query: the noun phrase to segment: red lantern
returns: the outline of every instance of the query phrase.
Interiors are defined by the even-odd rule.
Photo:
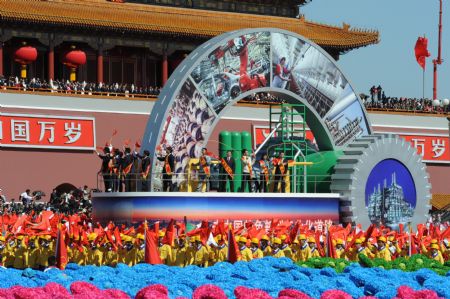
[[[87,64],[86,63],[86,53],[80,50],[73,50],[66,53],[63,58],[63,63],[69,67],[76,68],[81,65]]]
[[[70,69],[70,81],[75,81],[76,79],[76,68],[82,65],[86,64],[86,53],[80,50],[72,50],[70,51],[65,53],[64,57],[63,58],[63,64],[67,65]]]
[[[29,46],[23,46],[19,48],[14,52],[14,59],[17,63],[21,64],[21,78],[26,78],[26,65],[31,63],[35,61],[37,58],[38,53],[36,48]]]

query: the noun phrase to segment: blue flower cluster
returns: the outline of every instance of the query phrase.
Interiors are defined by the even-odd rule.
[[[162,284],[168,286],[170,298],[181,296],[191,297],[193,292],[196,288],[205,284],[214,284],[223,289],[229,298],[234,298],[233,291],[238,285],[263,290],[275,297],[281,289],[295,289],[303,292],[315,298],[319,298],[324,291],[332,289],[342,290],[357,298],[367,295],[371,295],[381,299],[385,299],[395,297],[397,288],[403,285],[407,285],[416,290],[425,289],[433,290],[441,297],[450,298],[450,272],[445,276],[441,276],[430,270],[424,269],[414,272],[404,272],[397,270],[386,270],[379,268],[363,268],[357,264],[352,264],[339,274],[330,268],[318,269],[305,268],[295,265],[290,259],[284,258],[277,259],[271,258],[266,258],[246,262],[238,262],[233,265],[228,263],[220,263],[208,268],[200,268],[193,266],[182,268],[159,265],[154,266],[145,264],[139,264],[133,267],[120,264],[115,268],[104,266],[100,267],[69,264],[64,272],[56,269],[45,272],[30,270],[0,269],[0,288],[7,288],[17,285],[28,287],[36,287],[43,286],[50,282],[56,282],[69,289],[72,282],[79,281],[85,281],[93,284],[102,289],[114,288],[122,290],[131,296],[135,296],[140,289],[153,284]]]

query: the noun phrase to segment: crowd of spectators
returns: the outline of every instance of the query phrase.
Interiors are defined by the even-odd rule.
[[[47,201],[46,195],[43,191],[37,190],[32,192],[29,188],[21,194],[20,193],[19,199],[12,198],[9,202],[0,188],[0,203],[1,205],[0,214],[10,214],[33,213],[37,214],[45,210],[52,211],[56,213],[62,213],[67,215],[80,214],[80,213],[90,217],[92,211],[91,196],[91,192],[96,191],[97,190],[90,190],[87,186],[65,192],[61,192],[56,189],[54,189]]]
[[[450,107],[439,101],[439,105],[433,105],[433,100],[426,98],[417,98],[397,97],[393,97],[387,96],[380,85],[376,88],[374,84],[369,91],[370,95],[360,94],[361,98],[364,104],[367,109],[389,110],[400,111],[418,112],[431,113],[446,113],[450,112]]]
[[[276,96],[269,93],[258,93],[247,97],[241,101],[243,102],[247,102],[261,104],[280,104],[285,102],[284,100],[277,97]]]
[[[83,81],[55,80],[47,81],[39,78],[23,79],[12,76],[8,78],[2,77],[0,75],[0,88],[3,87],[16,88],[26,90],[39,90],[59,92],[76,92],[88,94],[97,93],[129,94],[138,95],[155,96],[159,95],[161,88],[159,87],[148,86],[144,87],[139,87],[134,84],[114,83],[110,84],[102,83],[92,83]]]

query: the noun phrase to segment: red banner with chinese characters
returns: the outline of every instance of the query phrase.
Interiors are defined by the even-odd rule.
[[[411,146],[416,148],[419,155],[422,155],[424,162],[445,163],[450,163],[450,156],[449,135],[411,135],[399,134],[399,136],[405,139],[411,143]]]
[[[96,146],[95,141],[95,118],[60,116],[38,115],[14,114],[0,114],[0,147],[38,148],[60,149],[79,150],[95,150]]]
[[[271,131],[269,127],[267,126],[253,126],[253,140],[255,149],[258,145],[259,145],[270,135]],[[306,131],[306,139],[310,140],[313,143],[315,143],[314,137],[312,133],[308,128]],[[273,137],[276,137],[276,133],[275,133]]]

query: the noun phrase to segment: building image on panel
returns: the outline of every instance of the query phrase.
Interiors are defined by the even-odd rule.
[[[391,183],[389,186],[385,178],[382,187],[380,182],[378,185],[369,196],[368,201],[368,210],[369,218],[372,223],[381,224],[391,226],[395,226],[401,223],[408,223],[413,215],[414,209],[411,204],[407,202],[403,191],[403,187],[398,184],[397,185],[396,174],[394,171],[391,175]]]

